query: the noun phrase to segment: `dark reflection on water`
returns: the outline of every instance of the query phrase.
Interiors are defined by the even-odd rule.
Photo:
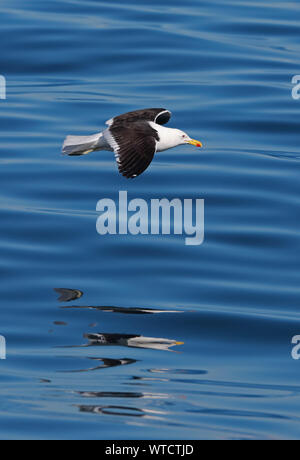
[[[94,406],[80,405],[79,408],[80,412],[84,412],[96,414],[111,415],[131,417],[144,417],[149,415],[148,411],[136,408],[124,406]],[[153,413],[149,411],[153,417]]]
[[[175,351],[170,349],[175,346],[182,345],[184,343],[175,340],[164,338],[146,337],[136,334],[106,333],[83,333],[84,338],[88,339],[88,343],[80,345],[59,346],[62,348],[79,348],[94,347],[111,346],[147,349],[166,351]],[[71,312],[72,309],[81,309],[84,313],[86,310],[103,311],[114,313],[144,314],[151,313],[180,313],[180,311],[136,308],[110,307],[98,307],[73,306],[69,307],[60,307]],[[60,372],[71,373],[77,373],[93,371],[136,363],[138,360],[125,358],[121,359],[99,358],[90,357],[86,359],[96,361],[100,361],[102,365],[76,370],[65,370]],[[65,288],[53,288],[60,296],[58,301],[69,301],[81,298],[84,295],[82,291]],[[54,325],[67,325],[67,323],[63,322],[55,321]],[[95,327],[98,323],[93,323],[89,327]]]
[[[66,374],[81,374],[93,371],[113,369],[129,365],[133,366],[139,365],[141,375],[136,375],[132,368],[132,376],[127,373],[123,382],[123,390],[98,390],[94,387],[87,390],[74,390],[73,394],[86,399],[112,401],[117,400],[119,404],[74,404],[81,414],[87,413],[91,414],[131,418],[137,417],[151,421],[162,420],[170,427],[183,426],[187,423],[184,419],[180,424],[171,420],[168,415],[171,408],[178,405],[183,407],[187,416],[215,419],[219,417],[227,419],[248,419],[286,421],[291,420],[290,417],[274,412],[260,410],[259,401],[269,400],[273,401],[289,398],[296,398],[300,392],[300,387],[295,386],[227,381],[208,379],[209,371],[201,368],[153,367],[143,370],[140,366],[147,357],[143,354],[138,359],[130,358],[118,358],[78,356],[77,360],[87,360],[100,365],[88,366],[82,369],[65,369],[59,372]],[[84,349],[110,346],[144,350],[145,354],[149,350],[171,351],[170,348],[181,343],[174,340],[150,337],[134,334],[110,333],[84,333],[84,337],[88,339],[88,343],[70,347],[63,345],[63,349]],[[141,307],[73,306],[67,307],[60,307],[61,312],[67,315],[70,322],[76,311],[81,313],[81,321],[93,312],[97,315],[100,310],[109,313],[135,313],[139,315],[144,313],[168,313],[176,319],[178,313],[185,313],[182,318],[187,317],[194,314],[193,310],[186,312],[174,309],[150,309]],[[83,291],[64,289],[56,290],[60,295],[65,294],[69,300],[80,300]],[[227,408],[225,402],[232,400],[241,401],[248,406],[243,409]],[[147,407],[131,406],[124,405],[121,401],[130,400],[147,401]],[[223,401],[223,407],[206,407],[205,401]],[[135,391],[124,391],[127,386],[135,387]],[[150,314],[146,314],[145,318],[156,318]],[[75,298],[77,292],[81,292],[80,298]],[[241,437],[252,437],[249,433]],[[96,323],[92,323],[89,327],[95,327]],[[222,387],[222,391],[215,388]],[[253,405],[259,410],[254,410]],[[115,322],[112,317],[112,324]]]
[[[54,288],[55,292],[57,292],[60,296],[58,300],[61,302],[68,302],[77,299],[81,298],[83,294],[84,293],[78,290],[61,288]]]
[[[170,351],[169,348],[178,345],[183,345],[183,342],[179,342],[175,340],[160,338],[144,337],[139,335],[121,334],[108,334],[100,333],[98,334],[85,334],[84,336],[89,340],[89,344],[86,346],[104,346],[111,345],[124,346],[138,348],[148,348],[156,350],[161,350]]]
[[[126,308],[122,307],[106,306],[67,306],[65,307],[60,307],[63,309],[79,309],[96,310],[106,312],[126,314],[150,314],[173,313],[183,313],[182,311],[170,310],[163,310],[147,308],[136,307],[136,308],[132,307],[128,307]]]
[[[107,306],[63,306],[62,309],[82,309],[95,310],[114,313],[129,314],[148,314],[171,313],[183,313],[183,311],[177,310],[162,310],[150,308],[133,307],[123,308],[125,307]],[[55,288],[54,290],[61,295],[58,300],[62,302],[65,301],[69,301],[73,300],[78,299],[83,296],[83,292],[77,290],[65,289],[61,289]]]
[[[88,357],[90,358],[85,358],[92,361],[102,362],[102,364],[97,366],[84,369],[69,371],[63,371],[68,373],[85,372],[96,371],[98,370],[110,368],[120,366],[132,364],[137,362],[137,360],[125,358],[121,359],[103,358],[94,358]]]
[[[159,394],[145,393],[123,392],[78,392],[79,395],[86,398],[140,398],[168,398],[168,395],[164,394],[158,395]]]

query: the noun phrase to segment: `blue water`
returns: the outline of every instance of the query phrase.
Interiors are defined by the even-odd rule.
[[[50,0],[42,1],[3,0],[0,5],[1,74],[7,78],[7,100],[0,100],[1,155],[0,160],[0,232],[1,312],[0,333],[7,339],[7,359],[0,362],[1,382],[0,439],[298,439],[300,435],[300,363],[291,358],[292,336],[300,334],[299,231],[300,180],[299,124],[300,102],[292,99],[292,77],[300,72],[300,7],[298,2],[229,0],[143,1]],[[59,150],[66,134],[91,134],[101,130],[106,119],[127,111],[151,106],[165,107],[173,111],[171,125],[204,142],[204,150],[184,146],[158,155],[144,175],[130,182],[119,175],[110,151],[79,158],[62,157]],[[96,205],[99,198],[116,198],[119,190],[127,190],[130,198],[205,198],[205,244],[197,247],[185,246],[182,238],[171,236],[101,236],[96,233]],[[79,299],[60,301],[55,288],[81,290]],[[84,334],[118,334],[97,347]],[[139,337],[144,347],[132,347],[126,334]],[[163,339],[158,347],[154,339]]]

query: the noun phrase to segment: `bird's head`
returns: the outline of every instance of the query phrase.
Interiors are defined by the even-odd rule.
[[[180,146],[181,145],[186,144],[190,144],[200,148],[204,146],[203,145],[200,141],[196,140],[190,138],[189,135],[184,132],[180,130],[177,130],[177,133]]]

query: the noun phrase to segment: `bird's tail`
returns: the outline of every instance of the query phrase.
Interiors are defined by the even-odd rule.
[[[62,152],[63,154],[71,156],[76,156],[85,155],[90,153],[98,149],[100,144],[100,140],[102,136],[102,133],[100,133],[90,136],[67,136],[64,142]]]

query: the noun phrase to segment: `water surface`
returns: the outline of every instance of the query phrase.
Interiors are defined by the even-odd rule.
[[[0,6],[2,22],[0,37],[3,46],[0,72],[7,78],[7,100],[0,102],[1,155],[0,160],[1,201],[0,210],[1,334],[7,338],[7,361],[1,361],[1,439],[298,439],[300,434],[299,412],[300,406],[299,364],[291,358],[291,338],[300,332],[299,317],[299,191],[299,102],[291,99],[292,76],[300,73],[299,6],[298,2],[229,0],[171,2],[70,0],[35,1],[3,0]],[[170,126],[180,128],[206,144],[202,152],[187,145],[159,155],[145,174],[131,182],[119,176],[111,153],[105,152],[82,158],[67,158],[59,155],[65,134],[90,134],[101,130],[106,119],[120,113],[150,106],[166,107],[174,113]],[[205,198],[205,243],[198,247],[186,247],[182,238],[168,236],[148,237],[136,236],[100,237],[96,231],[96,203],[103,197],[116,198],[119,190],[127,190],[130,198]]]

